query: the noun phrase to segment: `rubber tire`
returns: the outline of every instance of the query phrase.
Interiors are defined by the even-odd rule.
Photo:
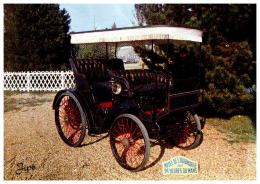
[[[57,105],[58,104],[55,108],[55,121],[56,127],[61,138],[66,144],[72,147],[77,147],[81,145],[84,140],[86,134],[87,124],[88,118],[87,120],[86,114],[83,109],[79,101],[76,96],[71,93],[67,92],[64,92],[64,93],[60,95],[57,101]],[[59,114],[59,107],[61,100],[66,96],[68,96],[73,99],[77,106],[80,112],[81,118],[81,120],[83,124],[82,134],[81,133],[79,140],[74,144],[70,144],[72,143],[68,141],[66,137],[65,137],[60,125]]]
[[[135,115],[129,114],[122,114],[115,118],[115,119],[111,127],[110,132],[111,132],[114,124],[118,119],[124,117],[124,118],[128,118],[134,121],[137,125],[141,131],[144,138],[145,148],[146,148],[144,156],[144,159],[140,165],[136,168],[131,168],[127,167],[121,162],[120,161],[119,157],[115,150],[114,145],[111,144],[111,133],[110,135],[110,143],[112,151],[113,154],[116,160],[119,164],[121,166],[126,169],[130,171],[135,172],[142,170],[145,166],[149,160],[150,152],[150,141],[148,133],[145,127],[139,118],[138,119]]]
[[[177,147],[184,150],[189,150],[197,148],[203,141],[203,132],[201,131],[201,127],[200,120],[197,114],[195,114],[193,115],[197,125],[197,129],[196,136],[194,142],[190,145],[186,147],[182,147],[177,145],[175,146]]]

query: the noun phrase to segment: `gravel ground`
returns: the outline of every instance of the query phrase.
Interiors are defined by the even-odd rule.
[[[226,141],[226,135],[216,130],[208,121],[204,129],[204,141],[201,146],[193,150],[187,151],[181,150],[177,148],[164,148],[157,144],[151,148],[150,160],[146,169],[137,173],[133,173],[123,169],[118,165],[113,156],[110,147],[106,134],[97,137],[85,138],[85,145],[79,148],[72,148],[64,144],[58,135],[54,121],[54,112],[51,107],[54,94],[49,94],[36,97],[42,102],[33,106],[28,105],[4,112],[4,179],[8,180],[41,179],[39,180],[66,179],[104,180],[111,179],[139,179],[137,180],[149,179],[159,180],[168,179],[256,179],[256,147],[255,143],[230,143]],[[166,175],[162,175],[162,163],[170,159],[175,156],[184,156],[199,163],[199,174],[186,176]],[[18,103],[22,100],[24,101],[36,98],[33,94],[17,94],[10,97]],[[24,171],[19,174],[18,163],[23,163],[23,165],[28,167],[29,171]]]

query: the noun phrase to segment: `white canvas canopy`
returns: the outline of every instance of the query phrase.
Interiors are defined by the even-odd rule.
[[[202,31],[199,30],[180,27],[160,26],[155,26],[151,27],[134,27],[124,28],[112,30],[105,30],[93,31],[85,32],[71,33],[71,44],[76,44],[97,43],[102,43],[125,42],[139,41],[152,40],[178,40],[198,42],[202,42]]]

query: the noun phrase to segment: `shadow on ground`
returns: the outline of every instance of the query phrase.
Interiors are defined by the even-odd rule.
[[[49,97],[44,97],[47,96],[46,93],[27,93],[28,97],[24,98],[17,97],[17,95],[21,95],[23,93],[8,92],[7,94],[5,91],[4,96],[4,112],[8,112],[14,110],[21,110],[21,108],[26,107],[31,107],[41,105],[44,103],[49,102],[50,102],[53,100]]]

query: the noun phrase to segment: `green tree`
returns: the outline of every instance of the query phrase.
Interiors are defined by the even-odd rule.
[[[256,83],[256,9],[256,5],[252,4],[242,4],[202,5],[198,4],[194,5],[190,4],[138,4],[135,5],[136,11],[136,16],[140,25],[167,25],[187,27],[201,29],[203,32],[203,40],[201,58],[204,68],[205,73],[203,86],[205,99],[204,106],[208,113],[224,115],[229,115],[248,112],[255,113],[255,98],[254,87]],[[162,50],[165,46],[160,45]]]
[[[53,4],[5,4],[4,7],[4,70],[7,71],[40,70],[51,70],[64,69],[67,65],[70,54],[70,37],[68,34],[70,21],[70,17],[65,9],[60,10],[59,5]]]
[[[115,21],[111,27],[111,29],[116,29],[117,27]]]
[[[93,43],[95,44],[90,44],[74,45],[75,51],[74,56],[78,58],[88,58],[101,59],[110,58],[110,59],[115,57],[116,48],[116,44],[111,43],[106,45],[105,43],[101,43],[97,44]],[[111,29],[116,29],[116,23],[114,22],[111,27]]]

